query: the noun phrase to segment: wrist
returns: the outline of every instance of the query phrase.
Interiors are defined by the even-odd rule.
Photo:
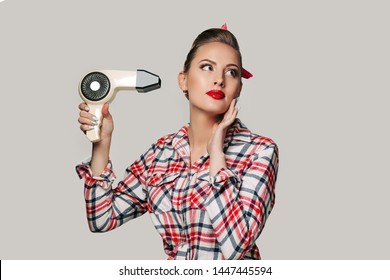
[[[99,176],[103,171],[109,160],[110,149],[111,141],[111,137],[107,137],[105,138],[101,138],[100,142],[93,143],[92,150],[91,165],[91,169],[94,176]]]
[[[216,152],[212,154],[210,154],[210,163],[209,170],[210,176],[215,176],[220,169],[225,168],[226,168],[226,164],[225,155],[222,151],[220,152]]]
[[[225,159],[225,155],[222,149],[218,149],[218,150],[211,151],[209,155],[210,157],[210,159]]]

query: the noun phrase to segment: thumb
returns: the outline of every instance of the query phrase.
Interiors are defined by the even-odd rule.
[[[112,118],[112,117],[109,111],[109,103],[105,103],[102,108],[102,114],[103,118],[109,119]]]

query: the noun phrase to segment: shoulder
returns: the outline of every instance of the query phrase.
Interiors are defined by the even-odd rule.
[[[171,147],[181,143],[184,141],[188,138],[188,133],[187,135],[188,129],[188,124],[183,126],[176,132],[172,133],[170,133],[159,138],[157,140],[154,145],[157,147],[155,148]]]
[[[157,139],[156,143],[155,141],[155,146],[158,147],[162,147],[168,144],[172,143],[172,142],[174,138],[176,133],[171,133],[166,135],[165,135]]]
[[[269,148],[277,150],[277,146],[276,142],[272,139],[266,136],[260,135],[253,133],[251,135],[251,142],[258,147],[259,150],[265,149],[269,149]]]
[[[227,165],[239,175],[243,173],[247,168],[251,166],[256,169],[261,170],[266,166],[277,166],[278,162],[278,153],[277,146],[274,140],[266,136],[254,133],[250,130],[238,119],[237,119],[230,129],[227,140],[229,144],[225,152],[225,154],[227,161]]]
[[[237,119],[233,126],[234,130],[233,135],[233,139],[231,139],[235,142],[242,142],[258,148],[259,149],[263,149],[275,147],[277,150],[277,145],[274,140],[269,137],[255,133],[253,132],[249,129],[238,119]]]
[[[187,128],[185,126],[182,128],[177,132],[167,134],[157,139],[152,145],[151,149],[156,159],[161,160],[173,160],[175,157],[175,152],[178,146],[179,147],[183,146],[186,142],[186,133],[182,132]]]

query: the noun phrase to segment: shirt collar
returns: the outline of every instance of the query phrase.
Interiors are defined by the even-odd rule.
[[[189,150],[189,143],[188,134],[189,124],[187,124],[180,128],[180,129],[177,133],[173,134],[173,137],[169,140],[170,144],[172,144],[173,148],[178,151],[182,150],[184,148],[185,150]]]

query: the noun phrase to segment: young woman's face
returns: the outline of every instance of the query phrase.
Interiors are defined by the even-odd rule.
[[[190,107],[213,115],[219,115],[225,113],[228,109],[233,99],[239,96],[242,87],[241,80],[241,72],[239,56],[235,50],[230,46],[226,44],[217,42],[212,42],[204,45],[199,48],[193,60],[187,73],[179,73],[179,85],[183,91],[188,91],[188,96],[190,103]]]

